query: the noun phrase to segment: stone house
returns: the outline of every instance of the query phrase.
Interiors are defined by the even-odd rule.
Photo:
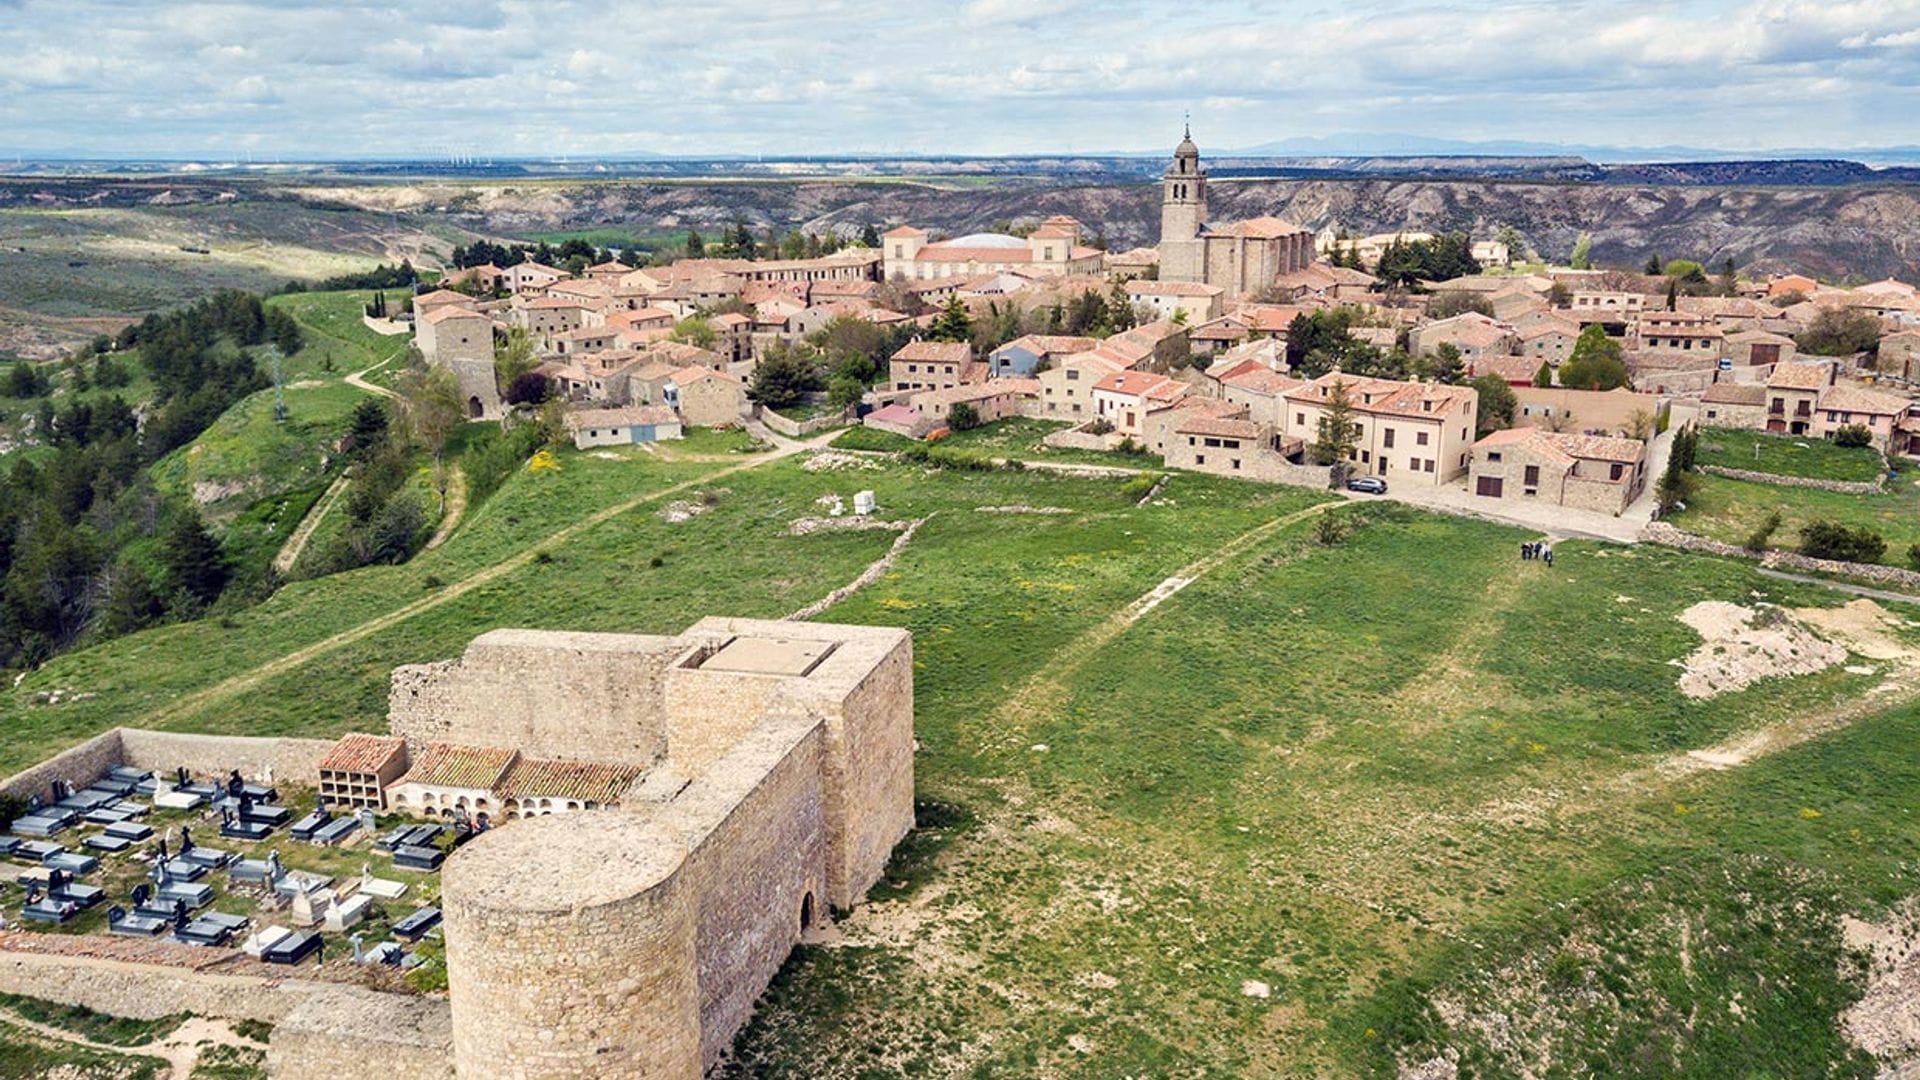
[[[429,363],[444,365],[457,360],[493,362],[494,354],[493,320],[484,314],[461,307],[442,305],[418,316],[415,321],[415,346]]]
[[[965,342],[942,342],[917,339],[903,346],[892,355],[889,361],[889,378],[896,390],[911,391],[942,389],[959,385],[966,380],[972,360],[971,346]]]
[[[1536,372],[1540,363],[1547,363],[1555,368],[1570,357],[1579,337],[1579,327],[1565,320],[1554,318],[1549,321],[1542,321],[1518,331],[1520,354],[1532,362]]]
[[[614,408],[575,410],[567,413],[566,421],[576,447],[583,450],[596,447],[652,443],[656,441],[682,438],[684,434],[681,418],[671,409],[664,406],[630,406]]]
[[[1295,438],[1308,447],[1318,438],[1319,423],[1336,384],[1345,387],[1358,440],[1350,456],[1363,473],[1385,477],[1389,480],[1440,486],[1465,473],[1477,421],[1478,393],[1470,387],[1376,379],[1334,371],[1283,393],[1284,406],[1282,437]]]
[[[1803,275],[1791,274],[1774,278],[1768,285],[1767,294],[1771,299],[1794,294],[1809,296],[1819,289],[1819,282]]]
[[[1263,367],[1243,367],[1239,370],[1231,370],[1219,380],[1223,399],[1245,410],[1249,418],[1257,423],[1271,426],[1277,431],[1284,427],[1284,393],[1304,385],[1303,380]]]
[[[1176,422],[1162,452],[1166,466],[1228,476],[1267,481],[1277,480],[1292,472],[1304,471],[1287,459],[1301,451],[1297,440],[1283,441],[1272,427],[1249,419],[1195,415]]]
[[[1688,312],[1649,311],[1640,313],[1633,323],[1627,345],[1629,349],[1642,353],[1667,356],[1697,357],[1706,362],[1716,361],[1726,353],[1726,334],[1711,317]]]
[[[1885,453],[1894,451],[1897,425],[1906,417],[1913,402],[1904,396],[1852,385],[1835,385],[1821,394],[1817,406],[1819,421],[1815,432],[1823,437],[1830,438],[1842,428],[1856,425],[1865,427],[1871,435],[1873,446]]]
[[[508,290],[516,294],[537,293],[556,283],[565,280],[570,276],[564,271],[530,261],[526,261],[500,271],[500,281],[504,283]]]
[[[544,341],[559,333],[581,327],[585,322],[585,309],[579,301],[562,298],[535,297],[516,301],[509,314],[509,323],[525,330],[537,341]]]
[[[1142,422],[1142,432],[1136,442],[1152,453],[1164,455],[1174,438],[1174,430],[1178,426],[1201,417],[1219,419],[1249,419],[1245,407],[1221,398],[1208,397],[1195,393],[1189,393],[1163,405],[1150,409]]]
[[[1823,392],[1835,384],[1836,368],[1832,362],[1782,364],[1776,367],[1767,380],[1766,430],[1793,435],[1815,435],[1817,422],[1816,407]]]
[[[1144,435],[1144,419],[1151,410],[1166,406],[1186,393],[1186,386],[1167,376],[1145,371],[1125,370],[1107,375],[1092,385],[1093,413],[1111,423],[1115,432],[1121,435],[1138,439]]]
[[[908,404],[893,403],[873,410],[861,419],[862,426],[888,432],[912,439],[921,439],[937,425]]]
[[[990,374],[995,377],[1014,376],[1032,376],[1044,366],[1050,366],[1063,356],[1089,351],[1099,346],[1100,340],[1091,337],[1060,335],[1033,335],[1029,334],[1015,339],[992,351],[988,359]]]
[[[1643,294],[1631,292],[1597,291],[1577,291],[1571,297],[1567,310],[1582,317],[1580,321],[1610,321],[1627,322],[1631,314],[1644,310],[1648,298]]]
[[[1476,496],[1494,499],[1531,500],[1618,516],[1640,495],[1646,484],[1646,444],[1634,439],[1560,433],[1525,427],[1493,432],[1472,445],[1469,488]]]
[[[1519,337],[1512,326],[1476,312],[1471,311],[1413,328],[1409,333],[1409,351],[1414,355],[1433,355],[1442,344],[1452,344],[1465,360],[1472,361],[1488,356],[1514,354],[1519,348]]]
[[[674,371],[669,389],[683,422],[690,426],[707,427],[724,427],[740,424],[748,404],[746,388],[739,378],[728,372],[701,365],[693,365]]]
[[[1644,414],[1646,423],[1657,424],[1659,416],[1670,409],[1670,401],[1665,395],[1638,392],[1623,386],[1605,391],[1581,390],[1562,387],[1526,387],[1514,387],[1516,401],[1515,424],[1569,432],[1593,434],[1627,435],[1633,430],[1636,414]]]
[[[1156,319],[1166,319],[1191,325],[1205,322],[1220,316],[1225,290],[1218,286],[1188,281],[1156,281],[1137,279],[1125,282],[1125,291],[1129,301],[1136,307],[1150,308]]]
[[[1794,362],[1797,357],[1797,345],[1791,337],[1761,330],[1744,330],[1728,334],[1725,339],[1727,358],[1733,366],[1760,366]]]
[[[1716,382],[1706,388],[1701,397],[1701,416],[1704,422],[1712,426],[1760,430],[1766,426],[1767,389],[1763,384],[1754,383]]]
[[[549,335],[546,339],[549,353],[564,356],[611,350],[615,348],[620,333],[618,329],[602,326],[594,327],[582,326]]]
[[[1878,349],[1877,371],[1909,381],[1920,381],[1920,330],[1903,330],[1882,337]]]
[[[1011,377],[923,391],[912,395],[910,403],[916,413],[937,424],[946,424],[954,407],[963,404],[971,406],[984,424],[1022,414],[1024,401],[1029,391],[1035,388],[1033,380]]]
[[[1128,369],[1124,363],[1098,350],[1071,354],[1060,359],[1054,367],[1040,372],[1037,377],[1041,387],[1039,414],[1045,418],[1078,422],[1093,418],[1097,408],[1093,393],[1093,386],[1108,375]]]

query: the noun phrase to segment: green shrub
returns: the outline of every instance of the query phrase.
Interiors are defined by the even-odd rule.
[[[1143,474],[1126,480],[1121,487],[1121,495],[1129,502],[1137,503],[1146,498],[1160,482],[1160,476],[1153,474]]]
[[[1850,527],[1836,521],[1823,520],[1813,522],[1801,528],[1801,553],[1816,558],[1865,563],[1877,562],[1885,551],[1886,541],[1880,535],[1865,527]]]
[[[1915,543],[1909,547],[1907,554],[1908,561],[1915,569],[1920,570],[1920,543]]]
[[[1866,426],[1859,424],[1849,424],[1841,427],[1834,432],[1832,440],[1836,446],[1848,448],[1864,448],[1870,446],[1872,442],[1871,432]]]
[[[1769,513],[1768,517],[1743,541],[1743,546],[1747,551],[1758,552],[1765,550],[1772,536],[1778,529],[1782,522],[1780,512],[1776,510]]]
[[[978,411],[972,405],[962,402],[954,405],[950,410],[948,416],[948,425],[955,432],[973,430],[983,425],[983,421]]]

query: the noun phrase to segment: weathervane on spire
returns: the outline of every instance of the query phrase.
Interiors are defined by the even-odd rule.
[[[1191,139],[1190,126],[1190,112],[1183,109],[1183,136],[1187,139]]]

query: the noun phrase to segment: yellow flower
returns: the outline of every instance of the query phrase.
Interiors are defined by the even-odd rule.
[[[1810,807],[1803,807],[1799,812],[1800,817],[1810,820],[1819,818],[1823,816],[1821,811]]]

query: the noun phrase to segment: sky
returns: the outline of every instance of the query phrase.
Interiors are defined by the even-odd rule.
[[[0,0],[0,153],[209,159],[786,154],[1008,154],[1145,150],[1172,144],[1187,113],[1203,148],[1242,148],[1290,138],[1361,132],[1614,146],[1672,145],[1739,151],[1920,145],[1920,0],[1725,0],[1298,3],[1279,0],[700,0],[690,3],[552,0],[162,2],[158,0]]]

